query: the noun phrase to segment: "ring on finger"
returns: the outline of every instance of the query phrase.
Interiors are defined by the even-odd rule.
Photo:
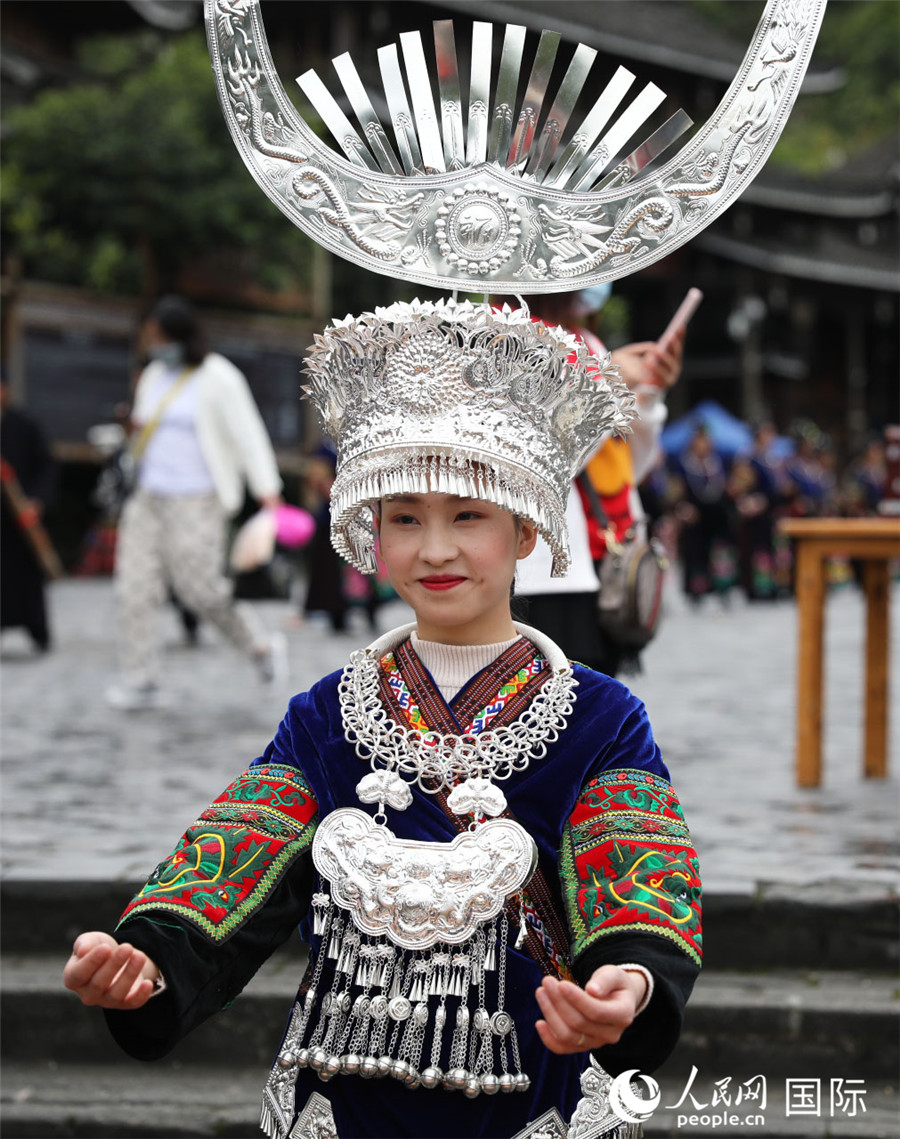
[[[577,1043],[577,1046],[579,1049],[583,1047],[586,1038],[584,1033],[582,1032]]]

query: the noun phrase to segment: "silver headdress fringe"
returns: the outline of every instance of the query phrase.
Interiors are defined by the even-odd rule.
[[[337,551],[365,574],[375,571],[374,507],[380,499],[397,494],[442,493],[487,500],[534,523],[552,550],[554,576],[564,575],[568,567],[566,504],[572,477],[603,435],[626,433],[634,413],[634,399],[607,358],[598,361],[568,332],[533,321],[527,311],[448,301],[401,303],[336,322],[316,338],[306,362],[310,383],[305,389],[338,449],[338,472],[331,494],[332,539]]]

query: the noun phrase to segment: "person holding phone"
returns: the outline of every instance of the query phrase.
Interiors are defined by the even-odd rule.
[[[606,538],[583,491],[573,484],[567,512],[572,544],[572,567],[564,578],[551,578],[549,551],[540,543],[531,558],[520,566],[515,591],[522,617],[551,636],[569,655],[610,676],[636,668],[636,655],[604,635],[597,622],[598,567],[606,552]],[[610,356],[637,400],[638,415],[628,438],[606,437],[585,465],[585,472],[599,498],[618,539],[633,526],[643,524],[645,514],[637,488],[657,460],[659,437],[667,417],[665,395],[680,377],[685,333],[683,323],[665,330],[665,340],[634,342],[613,351]],[[608,352],[602,340],[588,326],[609,298],[610,285],[602,284],[575,293],[538,295],[528,298],[532,316],[550,324],[559,324],[577,336],[593,354],[603,358]]]

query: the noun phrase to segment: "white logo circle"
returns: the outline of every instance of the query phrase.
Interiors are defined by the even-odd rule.
[[[640,1074],[638,1069],[631,1069],[620,1074],[613,1079],[609,1091],[609,1105],[616,1116],[624,1122],[633,1123],[642,1123],[648,1120],[659,1105],[661,1098],[660,1086],[652,1077]],[[643,1098],[635,1094],[630,1084],[634,1077],[644,1082],[649,1094],[649,1098]]]

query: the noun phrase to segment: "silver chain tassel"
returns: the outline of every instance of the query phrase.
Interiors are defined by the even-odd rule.
[[[513,1017],[505,1011],[506,957],[509,928],[505,912],[461,945],[437,945],[429,952],[401,950],[385,940],[363,936],[324,892],[313,897],[313,929],[322,940],[309,989],[302,1003],[298,1003],[264,1096],[264,1130],[271,1134],[293,1103],[293,1086],[300,1068],[311,1067],[324,1082],[342,1074],[373,1078],[392,1076],[407,1086],[461,1090],[467,1097],[526,1089],[531,1084],[521,1065]],[[318,1001],[324,962],[333,961],[334,974],[329,990]],[[497,975],[496,1012],[488,1012],[488,976]],[[448,1020],[452,1025],[446,1073],[440,1068]],[[428,1066],[420,1069],[429,1031],[431,1035]]]

